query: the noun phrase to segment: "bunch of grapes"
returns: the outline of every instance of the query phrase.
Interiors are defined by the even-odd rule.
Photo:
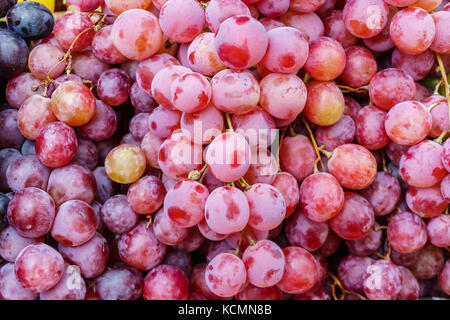
[[[429,297],[449,298],[450,292],[450,124],[450,4],[440,0],[94,0],[67,0],[67,11],[53,15],[44,5],[31,1],[0,0],[0,41],[0,298],[8,300],[232,300],[342,300],[346,299],[407,300]]]

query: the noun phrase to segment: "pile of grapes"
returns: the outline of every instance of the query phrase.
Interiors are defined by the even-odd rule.
[[[204,300],[208,299],[327,300],[363,299],[396,300],[427,298],[449,298],[450,290],[450,128],[449,123],[450,89],[450,4],[440,0],[131,0],[67,0],[68,8],[54,14],[39,2],[0,1],[0,68],[0,261],[0,299]]]

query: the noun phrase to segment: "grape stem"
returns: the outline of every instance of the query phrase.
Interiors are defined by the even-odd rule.
[[[444,212],[443,214],[445,215],[449,215],[449,207],[447,207]]]
[[[437,95],[439,92],[440,86],[441,86],[443,82],[441,78],[438,83],[436,85],[434,90],[433,95]]]
[[[388,241],[387,247],[388,245],[388,253],[387,251],[386,255],[383,255],[378,252],[375,252],[375,256],[376,255],[380,258],[388,261],[392,261],[391,260],[390,256],[392,251],[391,245]]]
[[[304,84],[307,85],[311,80],[311,76],[307,73],[305,73],[303,80]]]
[[[442,59],[440,54],[437,53],[436,56],[441,74],[445,89],[445,92],[447,100],[449,111],[449,124],[450,122],[450,90],[446,72]]]
[[[383,171],[389,174],[393,173],[392,172],[392,170],[388,169],[386,165],[386,155],[384,150],[382,150],[382,161]]]
[[[282,131],[282,135],[281,136],[280,141],[277,152],[276,157],[277,162],[278,166],[278,171],[281,171],[280,156],[280,152],[284,139],[287,129],[287,127],[284,127]]]
[[[337,85],[338,89],[339,87],[343,93],[347,93],[351,92],[358,93],[364,93],[368,91],[369,90],[369,86],[364,86],[357,88],[355,88],[347,86],[341,85]]]
[[[308,123],[304,117],[305,116],[302,116],[302,120],[309,134],[313,144],[314,148],[316,152],[317,157],[314,166],[314,173],[318,173],[319,172],[318,167],[318,163],[320,162],[323,172],[325,172],[326,171],[320,154],[321,148],[319,148],[313,133]]]
[[[239,179],[239,181],[242,187],[246,189],[247,190],[251,189],[251,185],[247,183],[245,179],[243,177]]]
[[[240,250],[240,246],[241,247],[244,235],[244,231],[242,231],[240,237],[237,248],[236,249],[234,253],[235,255],[239,257]]]
[[[442,144],[443,143],[445,139],[448,134],[447,130],[446,132],[445,130],[438,138],[433,141],[439,144]]]
[[[146,224],[146,228],[147,230],[150,226],[152,222],[152,217],[151,215],[147,215],[146,218],[147,220],[148,218],[148,222]]]
[[[229,113],[225,113],[225,115],[228,127],[231,132],[234,132],[234,129],[232,124],[230,115]]]
[[[199,171],[200,170],[194,170],[189,173],[188,178],[188,179],[201,182],[203,179],[208,169],[206,163],[203,168]]]
[[[255,240],[244,230],[243,232],[246,236],[250,244],[250,246],[252,246],[256,244]]]
[[[333,274],[334,273],[328,272],[328,276],[334,281],[331,285],[332,293],[334,301],[335,300],[344,300],[347,294],[348,295],[353,295],[357,297],[361,300],[366,300],[366,298],[359,294],[355,292],[345,289],[338,277]],[[339,298],[336,295],[336,286],[338,286],[341,291],[341,294]]]
[[[442,99],[434,103],[428,107],[428,111],[430,111],[430,113],[432,109],[441,103],[446,101],[446,99]]]
[[[387,229],[387,226],[380,225],[378,226],[374,226],[373,229],[376,233],[377,232],[381,230]]]

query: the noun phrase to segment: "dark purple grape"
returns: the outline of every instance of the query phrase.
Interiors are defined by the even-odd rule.
[[[2,44],[0,47],[0,78],[12,78],[18,75],[23,72],[27,64],[29,50],[25,41],[13,32],[4,29],[0,29],[0,43]]]

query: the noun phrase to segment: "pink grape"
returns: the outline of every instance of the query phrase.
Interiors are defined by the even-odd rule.
[[[176,250],[181,250],[188,253],[192,252],[198,249],[204,244],[206,239],[202,235],[198,229],[199,228],[193,227],[188,229],[188,237],[181,243],[175,246]]]
[[[280,151],[280,165],[282,170],[291,174],[300,182],[313,173],[314,169],[314,165],[316,158],[316,154],[313,146],[310,140],[306,137],[302,135],[298,135],[294,137],[286,137],[283,141]],[[298,157],[298,154],[302,154],[302,157]]]
[[[411,186],[422,188],[432,187],[441,181],[447,174],[441,158],[444,149],[438,143],[427,140],[409,148],[407,152],[401,157],[399,168],[402,179]]]
[[[326,16],[323,20],[325,27],[325,36],[332,38],[338,41],[342,45],[344,49],[352,46],[356,44],[359,39],[356,37],[347,30],[344,23],[342,11],[340,10],[332,10],[329,15]]]
[[[256,3],[256,7],[259,12],[265,16],[271,18],[279,17],[288,11],[290,5],[290,1],[288,0],[261,0]]]
[[[328,224],[321,222],[316,222],[309,219],[302,210],[297,210],[289,219],[286,224],[286,236],[290,244],[296,246],[301,247],[311,252],[315,251],[321,247],[325,242],[327,238],[329,230]]]
[[[141,148],[145,155],[147,160],[147,164],[154,168],[159,168],[158,159],[158,152],[161,146],[161,145],[164,141],[163,139],[158,137],[149,131],[144,137],[142,140],[141,144]]]
[[[158,105],[158,104],[151,95],[149,95],[146,91],[141,88],[137,82],[136,82],[131,86],[130,93],[130,100],[134,108],[139,111],[144,112],[150,112],[154,110]]]
[[[285,256],[286,265],[285,266],[285,271],[281,280],[276,286],[285,293],[294,294],[301,294],[307,292],[313,288],[318,281],[318,268],[314,256],[304,249],[299,247],[291,246],[283,248],[283,252]]]
[[[149,127],[149,131],[156,136],[165,139],[169,137],[175,130],[179,128],[180,124],[180,112],[172,110],[162,106],[158,106],[160,107],[155,108],[148,118]]]
[[[45,80],[48,76],[51,80],[56,78],[63,73],[66,67],[66,61],[59,63],[64,57],[64,52],[58,47],[54,45],[50,44],[41,44],[33,48],[28,58],[28,66],[30,70],[34,77],[41,80]]]
[[[88,12],[92,11],[96,9],[100,6],[104,4],[104,0],[67,0],[68,4],[73,7],[78,9],[83,12]]]
[[[130,92],[131,86],[131,80],[126,73],[126,72],[120,69],[111,69],[103,73],[98,80],[97,85],[97,91],[100,98],[103,102],[109,105],[113,106],[117,106],[122,104],[128,100]]]
[[[401,212],[393,216],[388,225],[387,234],[390,245],[398,252],[406,254],[416,252],[423,248],[427,241],[427,231],[426,226],[422,219],[410,212]]]
[[[406,201],[409,208],[415,213],[419,216],[423,218],[431,218],[436,217],[442,214],[445,209],[448,208],[448,203],[444,199],[441,194],[439,185],[427,188],[422,188],[410,187],[407,192],[406,197]]]
[[[221,134],[224,128],[224,121],[222,113],[215,108],[211,103],[207,108],[197,113],[192,114],[188,113],[183,113],[181,117],[180,124],[181,129],[188,131],[190,135],[192,140],[197,144],[203,144],[201,145],[209,144],[219,135]],[[197,136],[200,134],[202,136]]]
[[[260,86],[255,76],[250,71],[239,71],[228,69],[226,69],[216,74],[211,81],[212,95],[212,102],[217,109],[224,112],[228,112],[234,114],[244,114],[255,109],[260,99]]]
[[[408,100],[412,100],[416,93],[416,87],[413,78],[408,74],[400,69],[390,68],[379,72],[371,79],[369,86],[369,93],[371,101],[378,107],[387,111],[397,104]]]
[[[207,285],[205,276],[207,264],[205,263],[201,263],[196,265],[195,265],[191,273],[190,280],[190,288],[192,292],[199,294],[208,299],[217,300],[224,300],[224,298],[218,296],[211,291]]]
[[[72,59],[72,68],[74,73],[83,79],[88,80],[93,82],[97,82],[102,73],[107,71],[109,69],[109,65],[100,61],[97,58],[91,50],[86,50],[74,53]]]
[[[123,56],[118,49],[114,46],[112,36],[111,37],[112,30],[112,26],[106,26],[96,33],[93,39],[92,44],[92,48],[93,52],[98,59],[103,62],[109,64],[118,64],[122,63],[126,61],[126,57]]]
[[[447,172],[449,168],[450,170],[450,142],[447,142],[448,140],[443,144],[442,155],[442,162],[444,166],[447,170]]]
[[[237,15],[246,15],[250,16],[250,10],[242,1],[238,0],[233,0],[229,1],[223,0],[211,0],[207,6],[205,10],[205,14],[206,22],[210,30],[214,33],[218,31],[220,24],[228,18]]]
[[[259,183],[271,184],[275,181],[276,175],[279,169],[277,161],[275,156],[269,151],[265,149],[258,149],[258,159],[255,163],[250,165],[249,169],[244,176],[244,180],[251,185]]]
[[[128,10],[135,9],[146,9],[150,6],[151,2],[151,0],[133,0],[124,2],[119,0],[105,0],[105,3],[108,8],[114,13],[118,15],[119,15]]]
[[[397,297],[397,300],[417,300],[419,297],[419,283],[417,279],[414,275],[408,268],[401,266],[398,267],[401,269],[402,275],[402,286],[400,291]]]
[[[443,266],[444,266],[445,260],[444,254],[441,248],[436,247],[428,243],[419,253],[417,260],[415,262],[410,268],[414,275],[419,279],[430,279],[439,275],[439,273]]]
[[[363,290],[367,297],[372,300],[395,300],[400,291],[402,284],[402,274],[401,269],[390,261],[382,260],[376,260],[367,267],[367,273],[364,277],[363,284]]]
[[[368,84],[373,77],[377,71],[377,63],[374,57],[371,52],[363,47],[356,46],[352,46],[345,50],[346,60],[345,68],[340,76],[340,78],[343,82],[349,86],[354,87],[360,87]]]
[[[29,238],[22,237],[12,226],[8,226],[0,232],[0,256],[7,261],[11,262],[15,262],[18,255],[23,249],[29,245],[37,243],[38,241],[37,239]]]
[[[430,108],[432,105],[438,103],[430,111],[432,119],[432,126],[430,131],[428,135],[434,138],[438,138],[444,131],[449,130],[449,109],[448,104],[445,100],[445,98],[439,95],[431,95],[421,102],[426,108]]]
[[[218,56],[227,67],[240,70],[248,68],[255,65],[262,60],[267,49],[268,45],[268,36],[262,24],[254,18],[243,15],[238,15],[229,18],[222,22],[215,36],[214,45]]]
[[[300,193],[298,183],[294,176],[289,173],[285,172],[280,172],[276,174],[275,179],[272,184],[272,185],[279,190],[285,199],[286,203],[286,217],[288,217],[294,212],[297,207],[299,203]]]
[[[39,86],[40,81],[36,78],[30,73],[21,73],[21,74],[12,79],[8,81],[5,91],[6,100],[14,109],[19,109],[23,102],[33,95],[39,95],[43,93],[43,88]],[[33,91],[33,89],[37,87],[37,89]]]
[[[101,209],[100,215],[103,222],[108,229],[112,232],[119,234],[124,233],[129,231],[137,224],[138,220],[138,215],[133,211],[128,203],[125,195],[116,195],[106,200]]]
[[[223,253],[216,256],[208,265],[205,272],[206,282],[209,289],[215,294],[222,297],[231,297],[237,294],[243,289],[246,282],[247,274],[245,266],[241,259],[230,253]]]
[[[382,0],[351,0],[346,2],[343,12],[343,17],[346,28],[350,32],[355,36],[361,38],[370,38],[380,33],[388,22],[388,14],[389,10],[387,4]]]
[[[435,26],[435,36],[433,41],[430,47],[430,49],[437,53],[444,54],[450,54],[450,46],[448,42],[448,30],[450,26],[449,22],[450,18],[450,12],[444,11],[440,11],[432,14],[431,17],[433,18]]]
[[[149,123],[148,118],[149,120],[150,113],[138,113],[130,120],[130,124],[129,127],[130,133],[136,140],[141,141],[142,141],[143,137],[149,132]]]
[[[94,290],[102,300],[138,300],[142,294],[143,280],[142,274],[136,269],[123,263],[115,263],[115,264],[108,266],[104,273],[94,280]]]
[[[206,108],[211,100],[211,86],[206,77],[198,73],[190,72],[191,73],[186,73],[176,78],[171,85],[170,92],[170,97],[173,104],[177,109],[183,112],[192,113],[200,112]]]
[[[448,294],[450,291],[450,262],[447,261],[441,271],[439,275],[438,280],[440,286],[444,292]]]
[[[38,294],[28,289],[24,288],[22,284],[18,281],[16,276],[14,272],[14,263],[5,263],[0,269],[0,297],[4,300],[37,300]]]
[[[121,236],[118,245],[119,254],[122,260],[129,265],[141,270],[150,270],[162,262],[166,251],[166,246],[159,241],[154,234],[152,226],[148,228],[146,226],[146,221],[141,221],[131,230]]]
[[[349,97],[345,96],[344,97],[344,101],[345,105],[344,110],[344,114],[349,116],[355,121],[356,121],[357,115],[360,109],[361,109],[361,105],[355,100]]]
[[[273,29],[280,27],[284,27],[285,25],[285,24],[277,19],[269,18],[265,17],[259,20],[261,24],[265,27],[266,31],[268,32]]]
[[[330,225],[334,232],[342,238],[346,240],[357,240],[363,238],[368,235],[374,224],[375,217],[373,209],[370,203],[360,195],[353,192],[345,192],[345,200],[343,208],[340,213],[330,220]]]
[[[450,177],[448,174],[441,182],[441,193],[443,197],[446,202],[450,203],[450,195],[449,191],[450,181]]]
[[[210,228],[207,223],[205,219],[204,218],[197,226],[199,231],[203,237],[209,240],[214,241],[220,241],[225,239],[230,235],[226,234],[223,234],[217,233]]]
[[[328,221],[340,212],[344,205],[344,191],[336,179],[331,175],[327,173],[316,173],[306,178],[303,182],[300,189],[300,201],[303,211],[307,218],[318,223]]]
[[[63,275],[61,279],[56,286],[47,291],[41,292],[39,296],[40,300],[84,300],[86,293],[87,289],[84,280],[77,269],[73,266],[69,265],[66,263]],[[72,283],[73,285],[72,287],[67,283]]]
[[[323,22],[317,14],[313,12],[307,13],[300,13],[290,10],[287,13],[280,17],[280,20],[286,25],[297,29],[302,32],[307,41],[310,43],[315,40],[324,35],[325,30]]]
[[[174,266],[166,265],[159,265],[148,273],[144,279],[143,292],[144,300],[183,300],[187,299],[189,291],[189,281],[186,275],[181,270]]]
[[[413,55],[422,53],[428,49],[431,45],[435,36],[436,30],[435,24],[431,15],[422,8],[414,7],[401,10],[394,15],[390,27],[390,35],[397,48],[401,51],[407,54],[413,54]]]
[[[249,282],[253,285],[257,287],[267,288],[275,285],[282,279],[285,265],[285,260],[283,252],[280,247],[270,240],[261,240],[254,245],[247,248],[243,253],[242,260],[245,265]]]
[[[383,52],[392,49],[395,45],[390,35],[390,27],[393,16],[399,11],[397,7],[389,6],[388,19],[386,24],[382,31],[375,36],[368,38],[363,39],[363,43],[371,50],[377,52]]]
[[[55,286],[59,281],[63,275],[64,269],[64,260],[60,253],[48,245],[42,243],[40,244],[33,244],[26,247],[19,253],[14,266],[14,271],[18,281],[22,284],[22,286],[34,292],[43,292]]]
[[[361,292],[363,289],[363,283],[366,272],[367,267],[371,264],[373,260],[369,257],[363,256],[348,255],[343,259],[339,263],[337,271],[337,275],[340,280],[345,288],[352,291],[357,292]]]
[[[243,192],[236,188],[228,187],[220,187],[213,191],[208,198],[205,205],[205,218],[208,225],[211,229],[217,233],[224,234],[230,234],[243,230],[249,221],[250,211],[248,202]]]
[[[7,182],[6,173],[9,166],[14,160],[21,157],[21,154],[18,150],[10,148],[5,148],[7,149],[1,149],[0,152],[0,190],[3,191],[9,191],[9,187]]]
[[[431,50],[427,50],[421,54],[413,55],[406,54],[395,48],[392,54],[392,63],[393,67],[404,71],[410,75],[415,81],[421,80],[427,76],[433,66],[435,59],[434,55]]]
[[[383,110],[374,106],[368,106],[361,109],[358,113],[357,118],[355,122],[356,126],[356,138],[360,145],[365,147],[370,150],[375,150],[380,149],[386,146],[390,141],[385,129],[385,120],[387,115],[386,111]]]
[[[133,211],[139,214],[150,214],[154,212],[160,208],[163,203],[166,192],[163,183],[157,178],[153,176],[145,176],[140,179],[129,187],[127,194],[127,199],[130,206]]]
[[[154,99],[163,106],[169,109],[177,110],[172,101],[171,96],[171,87],[173,82],[179,77],[184,74],[191,73],[189,69],[185,67],[177,65],[171,65],[173,66],[166,67],[156,73],[151,84],[151,94]]]
[[[100,233],[96,233],[93,238],[81,246],[73,247],[60,244],[58,246],[58,250],[62,255],[66,261],[79,267],[83,278],[94,278],[100,275],[105,269],[108,263],[109,251],[109,247],[105,238]]]
[[[26,188],[31,187],[35,187],[46,191],[47,184],[51,170],[40,163],[39,159],[34,155],[28,155],[19,158],[12,161],[8,168],[6,172],[6,177],[8,185],[13,192],[17,192]]]
[[[313,123],[320,126],[330,126],[338,122],[344,113],[345,103],[344,97],[341,91],[334,83],[327,81],[312,81],[307,86],[307,98],[304,110],[304,114],[307,119]]]
[[[93,141],[102,141],[107,139],[111,137],[115,132],[118,126],[118,119],[116,114],[111,107],[100,100],[96,100],[96,105],[95,112],[93,116],[90,121],[82,126],[78,127],[78,130],[81,135]]]
[[[21,106],[17,114],[17,121],[18,127],[22,135],[31,140],[36,140],[39,134],[40,129],[49,123],[57,121],[57,119],[53,113],[50,101],[50,99],[43,97],[39,95],[35,95],[28,97]]]
[[[87,15],[83,15],[79,13],[73,12],[64,15],[56,21],[54,31],[56,39],[63,50],[67,51],[78,36],[78,39],[73,47],[72,52],[81,51],[90,45],[95,34],[93,27],[94,26],[92,22]],[[87,31],[89,28],[93,28],[91,30]],[[81,36],[79,35],[84,32]]]
[[[251,147],[266,148],[272,145],[273,141],[275,137],[272,130],[276,130],[276,124],[274,120],[266,111],[259,107],[245,114],[241,115],[234,115],[232,118],[232,125],[234,129],[239,133],[245,136]]]
[[[112,40],[114,45],[122,55],[129,59],[141,61],[150,57],[156,53],[159,49],[161,47],[163,34],[156,16],[146,10],[138,9],[131,9],[121,14],[114,22],[111,32]]]
[[[450,226],[450,216],[444,214],[430,219],[427,226],[428,239],[433,245],[444,248],[450,246],[450,232],[449,234]]]
[[[367,188],[362,190],[361,195],[365,197],[372,205],[376,216],[384,216],[394,211],[397,205],[400,200],[401,194],[401,188],[398,179],[386,172],[378,172],[372,184]]]
[[[200,73],[205,76],[212,76],[216,74],[227,67],[222,63],[214,48],[214,40],[215,34],[211,32],[207,32],[199,35],[192,41],[190,45],[187,53],[189,65],[193,71]],[[208,8],[212,5],[210,4],[207,8]]]
[[[181,243],[187,238],[188,234],[188,229],[180,227],[174,224],[162,207],[155,215],[152,223],[153,227],[153,231],[156,238],[162,243],[166,245],[173,246]]]
[[[354,140],[356,131],[356,127],[355,122],[350,116],[344,114],[336,124],[329,126],[318,127],[316,130],[315,135],[318,145],[324,145],[326,150],[332,151],[336,148],[341,145],[350,143]]]
[[[383,242],[383,232],[380,230],[376,232],[373,228],[366,237],[356,240],[346,240],[345,243],[349,251],[354,255],[362,257],[370,255],[377,251],[381,246]],[[375,227],[379,226],[375,222]]]
[[[46,192],[40,189],[32,187],[33,188],[26,188],[20,191],[16,192],[9,203],[7,214],[9,224],[16,230],[19,235],[28,238],[37,238],[42,236],[49,232],[53,223],[55,216],[55,202]]]

